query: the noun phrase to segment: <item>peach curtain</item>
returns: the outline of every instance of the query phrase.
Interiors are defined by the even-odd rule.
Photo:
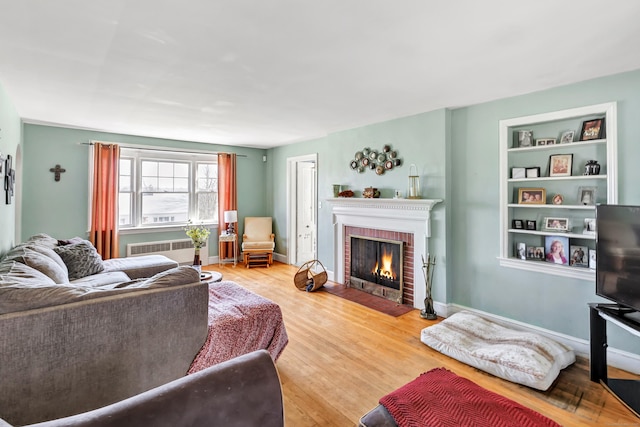
[[[236,154],[230,153],[218,153],[218,221],[219,225],[218,230],[218,236],[225,229],[224,218],[224,212],[230,210],[237,210],[237,196],[236,173],[236,162],[237,158]],[[228,258],[233,256],[233,251],[231,242],[223,244],[219,256],[221,258]],[[238,246],[240,243],[240,236],[238,236]],[[236,233],[239,228],[236,226]]]
[[[94,143],[93,174],[93,192],[91,208],[91,216],[90,239],[103,259],[117,258],[119,254],[118,235],[117,227],[118,223],[118,191],[119,165],[120,147],[116,144],[110,144]]]

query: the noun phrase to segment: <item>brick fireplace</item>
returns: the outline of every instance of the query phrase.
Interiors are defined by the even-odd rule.
[[[373,240],[381,239],[383,241],[400,242],[402,245],[400,265],[397,272],[402,275],[397,279],[401,279],[401,286],[397,287],[402,292],[398,295],[392,290],[385,292],[384,287],[393,287],[392,285],[384,286],[384,284],[378,288],[372,289],[365,289],[367,292],[407,305],[413,306],[414,289],[413,264],[413,255],[414,251],[413,238],[413,234],[409,233],[389,231],[377,229],[347,226],[344,233],[348,236],[357,236],[363,238],[369,238]],[[344,250],[345,282],[349,287],[362,288],[358,284],[360,280],[352,280],[352,269],[351,263],[353,254],[351,248],[352,239],[346,238],[344,242],[345,246]]]
[[[403,288],[402,303],[421,309],[424,309],[425,287],[421,268],[423,255],[426,259],[428,251],[428,241],[430,234],[430,213],[434,205],[442,201],[430,199],[378,199],[353,198],[333,198],[326,201],[331,204],[334,228],[334,281],[347,285],[350,275],[348,256],[349,248],[349,236],[354,234],[383,239],[397,240],[404,242],[403,269]]]

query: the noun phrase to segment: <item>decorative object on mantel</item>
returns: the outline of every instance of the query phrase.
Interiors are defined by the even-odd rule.
[[[338,197],[343,197],[350,198],[354,196],[354,192],[351,190],[342,190],[338,195]]]
[[[391,149],[391,145],[384,145],[380,151],[370,149],[369,147],[366,147],[362,150],[355,153],[354,158],[350,163],[351,169],[362,173],[368,168],[374,171],[377,175],[381,175],[385,173],[385,171],[390,170],[402,164],[402,160],[398,158],[398,154],[397,151]]]
[[[50,172],[54,173],[54,179],[56,182],[60,181],[61,176],[61,172],[62,173],[66,172],[66,169],[62,168],[61,167],[59,164],[56,164],[55,168],[50,168]]]
[[[437,320],[437,314],[433,307],[432,290],[432,282],[433,272],[435,268],[436,261],[435,260],[435,256],[431,257],[428,253],[426,262],[423,255],[422,258],[422,269],[425,279],[426,291],[426,295],[424,300],[424,304],[425,308],[420,311],[420,316],[428,320]]]
[[[417,173],[417,168],[415,164],[411,164],[409,169],[408,186],[408,199],[420,199],[420,178]]]
[[[185,228],[186,235],[191,238],[194,248],[194,256],[193,267],[200,272],[202,263],[200,257],[200,249],[205,246],[208,238],[210,234],[210,230],[204,227],[204,225],[194,225],[191,219],[189,219]]]
[[[364,189],[363,193],[363,197],[366,198],[379,198],[380,196],[380,191],[376,188],[370,187],[368,187]]]

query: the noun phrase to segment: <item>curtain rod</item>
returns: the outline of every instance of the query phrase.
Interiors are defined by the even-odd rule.
[[[178,149],[163,147],[152,147],[140,145],[131,145],[116,143],[100,142],[101,144],[108,145],[118,145],[122,148],[129,149],[145,150],[154,151],[161,151],[177,153],[194,154],[206,154],[210,155],[223,154],[236,154],[237,157],[246,157],[248,155],[225,152],[217,151],[195,150],[190,150]],[[91,141],[93,142],[84,142],[78,143],[81,145],[86,145],[93,146],[97,142]]]

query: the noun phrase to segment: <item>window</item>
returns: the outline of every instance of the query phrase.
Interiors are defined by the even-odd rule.
[[[142,150],[124,148],[121,150],[119,184],[119,228],[150,227],[161,225],[184,224],[190,219],[196,222],[217,223],[217,157],[213,155],[202,155],[150,150],[146,149]]]

